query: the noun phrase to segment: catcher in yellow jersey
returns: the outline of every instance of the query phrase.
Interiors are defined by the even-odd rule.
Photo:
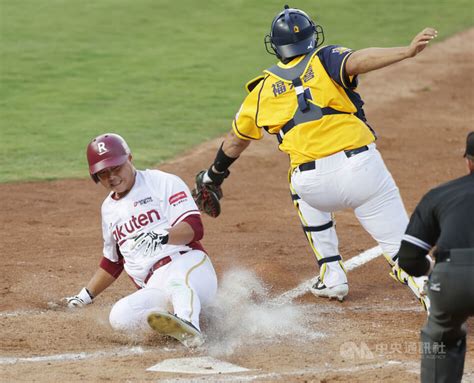
[[[210,215],[217,216],[220,211],[221,184],[229,174],[229,167],[253,140],[261,139],[265,131],[275,136],[281,150],[289,154],[291,166],[289,176],[291,194],[305,233],[320,268],[319,276],[311,289],[314,295],[342,300],[349,292],[346,273],[338,248],[338,241],[332,212],[351,207],[361,224],[379,244],[392,268],[392,276],[410,287],[426,309],[429,302],[422,292],[424,280],[411,277],[398,267],[396,256],[408,221],[408,217],[396,185],[375,145],[376,135],[366,121],[361,97],[355,90],[358,82],[357,75],[377,69],[417,55],[438,34],[433,28],[427,28],[418,34],[408,46],[389,48],[369,48],[356,51],[336,45],[321,46],[325,36],[322,30],[305,12],[286,6],[272,21],[270,34],[266,38],[267,51],[276,55],[280,61],[246,86],[249,93],[236,115],[230,132],[219,149],[214,162],[209,169],[197,174],[195,196],[199,206]]]

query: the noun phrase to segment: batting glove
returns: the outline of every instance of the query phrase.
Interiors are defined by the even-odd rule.
[[[78,308],[92,303],[94,296],[84,287],[76,296],[70,297],[65,298],[66,302],[68,308]]]
[[[168,231],[164,230],[158,230],[154,231],[151,231],[147,233],[142,233],[135,237],[133,241],[135,243],[134,247],[137,251],[143,247],[145,248],[144,253],[145,256],[150,256],[154,254],[157,250],[161,250],[163,245],[167,244],[169,239]]]

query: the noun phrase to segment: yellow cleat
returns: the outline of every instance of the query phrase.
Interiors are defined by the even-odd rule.
[[[147,319],[149,326],[159,334],[172,337],[176,339],[184,345],[189,348],[199,347],[204,343],[204,339],[200,331],[191,323],[167,312],[153,312],[148,315]]]

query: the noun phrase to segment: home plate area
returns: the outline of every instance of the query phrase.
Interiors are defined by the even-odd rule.
[[[233,373],[246,372],[251,370],[226,362],[222,361],[207,356],[205,357],[197,357],[185,358],[167,359],[147,369],[146,371],[194,374],[216,374]]]

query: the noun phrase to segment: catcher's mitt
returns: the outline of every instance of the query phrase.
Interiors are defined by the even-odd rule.
[[[192,195],[200,211],[205,213],[212,217],[216,217],[220,215],[221,209],[220,200],[223,195],[221,186],[214,183],[204,183],[203,178],[207,170],[203,170],[197,174],[196,179],[196,184],[195,189],[192,190]]]

